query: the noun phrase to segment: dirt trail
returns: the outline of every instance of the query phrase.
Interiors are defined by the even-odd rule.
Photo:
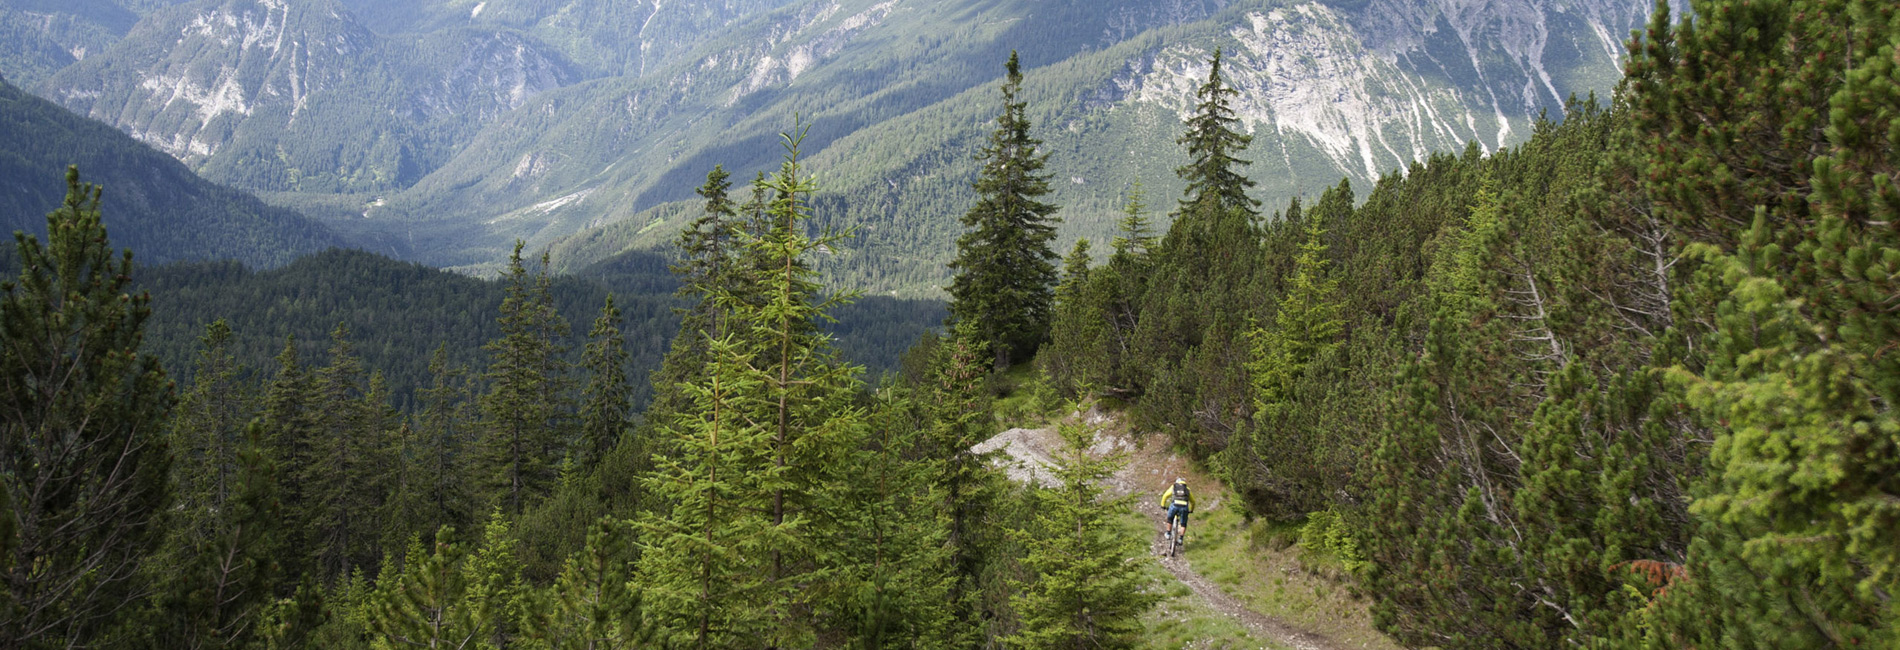
[[[1159,534],[1164,516],[1156,504],[1160,493],[1177,476],[1206,485],[1185,460],[1156,443],[1143,448],[1132,443],[1124,432],[1117,431],[1112,417],[1093,411],[1072,416],[1087,424],[1103,427],[1090,453],[1100,456],[1116,452],[1129,453],[1128,464],[1107,482],[1114,497],[1134,494],[1134,508],[1152,522],[1156,533],[1149,545],[1161,565],[1211,609],[1231,618],[1256,635],[1297,650],[1346,650],[1347,646],[1249,609],[1191,568],[1186,556],[1167,557]],[[1000,451],[999,460],[1013,481],[1050,483],[1053,479],[1047,469],[1060,449],[1061,441],[1053,427],[1040,429],[1010,429],[972,448],[978,452]],[[1213,502],[1199,505],[1201,511],[1211,511],[1222,504],[1217,497]]]

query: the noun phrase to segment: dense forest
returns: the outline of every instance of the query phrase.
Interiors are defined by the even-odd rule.
[[[319,354],[290,343],[259,369],[228,319],[205,324],[188,369],[168,369],[143,342],[161,299],[132,289],[139,271],[110,248],[97,190],[69,171],[67,201],[48,218],[47,241],[22,235],[0,306],[1,647],[520,648],[742,647],[1137,648],[1157,594],[1101,483],[1121,460],[1089,454],[1094,432],[1068,420],[1048,483],[1014,484],[975,445],[995,434],[1003,373],[1033,368],[1040,401],[1121,409],[1139,430],[1192,456],[1244,497],[1227,505],[1258,519],[1323,521],[1383,631],[1403,646],[1446,648],[1862,648],[1900,645],[1900,427],[1895,273],[1900,273],[1900,10],[1876,0],[1706,0],[1679,21],[1660,3],[1650,27],[1632,38],[1625,80],[1611,99],[1579,98],[1517,148],[1430,157],[1360,193],[1345,180],[1314,199],[1268,208],[1249,198],[1248,146],[1216,51],[1182,135],[1181,195],[1161,233],[1140,191],[1099,262],[1090,241],[1056,255],[1045,152],[1018,94],[1028,84],[1012,57],[957,251],[947,330],[919,340],[891,375],[872,381],[823,328],[852,297],[823,287],[816,261],[850,233],[816,227],[802,123],[782,135],[783,164],[745,186],[713,166],[669,267],[679,286],[676,331],[638,409],[628,330],[651,327],[661,309],[607,295],[576,319],[547,268],[517,246],[502,278],[483,338],[387,352],[430,362],[404,403],[359,349],[383,343],[338,327]]]
[[[428,385],[430,356],[414,352],[444,346],[449,364],[470,367],[482,365],[487,357],[481,346],[502,334],[497,318],[506,288],[502,282],[470,277],[360,251],[335,249],[303,257],[281,268],[254,270],[232,261],[170,264],[140,269],[135,275],[136,286],[151,293],[155,313],[146,327],[146,351],[157,355],[173,377],[188,383],[206,325],[224,319],[233,332],[227,347],[249,377],[262,375],[292,336],[301,355],[320,355],[328,348],[331,331],[340,325],[348,330],[365,365],[384,373],[397,407],[410,408],[417,389]],[[548,291],[553,305],[569,326],[559,333],[563,338],[580,339],[608,293],[614,293],[630,372],[640,377],[658,367],[678,326],[679,281],[669,270],[669,257],[637,250],[572,274],[550,277]],[[942,322],[943,302],[871,296],[839,309],[824,329],[835,337],[847,360],[864,366],[873,374],[894,370],[898,359],[922,331]],[[632,384],[634,406],[643,406],[649,394],[646,382]],[[568,360],[579,362],[579,349],[571,349]]]

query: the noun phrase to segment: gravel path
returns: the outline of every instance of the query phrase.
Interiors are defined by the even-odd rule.
[[[1249,609],[1192,569],[1185,555],[1170,557],[1165,556],[1167,549],[1158,533],[1149,545],[1162,566],[1211,608],[1233,619],[1257,635],[1297,650],[1345,650],[1345,646],[1339,645],[1325,638]],[[1164,518],[1158,508],[1142,508],[1137,503],[1137,508],[1145,512],[1158,532],[1161,528]],[[1191,543],[1193,535],[1187,536]]]
[[[1096,456],[1120,451],[1130,453],[1129,463],[1108,482],[1112,492],[1118,496],[1135,494],[1134,507],[1153,523],[1156,533],[1151,542],[1151,550],[1165,569],[1211,609],[1231,618],[1258,636],[1297,650],[1346,650],[1346,646],[1249,609],[1192,569],[1185,555],[1167,558],[1160,535],[1163,513],[1145,498],[1149,485],[1165,485],[1186,466],[1184,461],[1156,445],[1149,449],[1140,449],[1124,438],[1109,434],[1101,437],[1091,450]],[[1053,428],[1035,429],[1018,428],[1006,431],[974,447],[978,453],[999,451],[998,460],[1013,481],[1049,483],[1053,480],[1047,469],[1061,443]],[[1109,419],[1097,412],[1082,416],[1088,424],[1103,424]],[[1204,505],[1201,510],[1210,510],[1221,505],[1217,502]],[[1161,489],[1152,490],[1157,496]]]

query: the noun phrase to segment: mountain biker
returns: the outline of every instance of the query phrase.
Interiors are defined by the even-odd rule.
[[[1179,520],[1181,527],[1183,540],[1185,540],[1185,532],[1188,522],[1188,515],[1192,512],[1194,503],[1192,494],[1187,485],[1185,478],[1178,477],[1173,485],[1163,490],[1161,494],[1161,504],[1167,511],[1167,519],[1164,523],[1165,530],[1164,539],[1172,539],[1174,521]]]

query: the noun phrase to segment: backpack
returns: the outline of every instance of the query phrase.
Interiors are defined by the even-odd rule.
[[[1189,488],[1184,484],[1178,483],[1173,486],[1173,503],[1177,505],[1188,505],[1190,502]]]

